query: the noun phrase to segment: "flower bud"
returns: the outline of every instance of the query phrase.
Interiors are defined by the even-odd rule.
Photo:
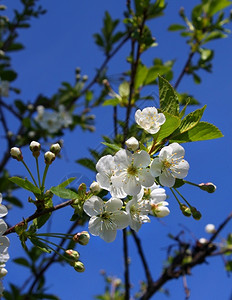
[[[190,208],[185,205],[186,204],[182,204],[181,203],[180,208],[184,216],[190,217],[192,214]]]
[[[81,70],[80,67],[76,67],[75,72],[77,73],[75,74],[79,74]]]
[[[201,238],[197,241],[200,242],[201,244],[205,244],[208,243],[208,240],[204,238]]]
[[[209,193],[214,193],[216,191],[216,187],[213,183],[209,182],[210,183],[203,183],[199,184],[200,189],[205,191]]]
[[[70,249],[69,249],[64,252],[70,257],[76,261],[78,261],[78,260],[80,256],[80,255],[77,251]]]
[[[0,270],[0,278],[2,278],[7,275],[8,271],[4,268],[1,267]]]
[[[22,153],[20,148],[16,147],[12,147],[14,148],[11,148],[10,153],[12,157],[13,158],[19,160],[17,161],[22,161],[23,159]]]
[[[50,151],[56,155],[58,155],[61,149],[61,147],[59,143],[55,143],[57,144],[52,144],[50,148]]]
[[[200,212],[194,207],[190,207],[192,208],[190,209],[193,217],[195,220],[200,220],[202,216]]]
[[[56,156],[55,155],[55,154],[50,151],[47,151],[44,155],[45,160],[45,164],[48,165],[49,165],[54,161]]]
[[[212,234],[216,232],[216,229],[214,224],[207,224],[205,227],[205,231],[210,234]]]
[[[136,151],[139,147],[139,143],[137,139],[134,137],[132,137],[128,139],[125,143],[128,149],[134,151]]]
[[[40,153],[41,146],[40,143],[36,142],[37,141],[33,141],[29,144],[31,145],[29,146],[31,151],[32,151],[34,157],[39,157]]]
[[[75,263],[74,268],[77,272],[84,272],[85,270],[84,264],[80,261],[79,261]]]
[[[90,191],[95,194],[97,194],[101,191],[101,187],[100,187],[99,183],[94,181],[90,186]]]
[[[87,231],[83,231],[74,235],[73,240],[77,243],[78,243],[82,245],[87,245],[90,239],[90,236],[88,232]]]
[[[88,76],[86,75],[85,74],[82,78],[82,79],[85,83],[88,79]]]

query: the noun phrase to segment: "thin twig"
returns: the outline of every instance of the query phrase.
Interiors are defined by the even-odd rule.
[[[124,269],[125,286],[125,300],[129,300],[130,298],[130,287],[129,274],[129,270],[128,253],[128,245],[127,236],[127,232],[126,228],[124,229],[123,230],[123,247],[124,259],[124,263],[125,271]]]
[[[137,246],[140,257],[143,264],[144,269],[146,276],[148,284],[148,286],[152,284],[153,280],[150,272],[149,267],[148,265],[144,254],[143,251],[140,239],[139,238],[135,232],[134,230],[130,229],[131,232],[135,241],[136,245]]]
[[[174,86],[174,87],[176,90],[179,85],[183,77],[188,70],[188,68],[190,64],[194,54],[196,53],[194,52],[190,52],[189,56],[188,57],[187,61],[184,66]]]
[[[52,207],[44,209],[44,210],[37,212],[36,212],[24,220],[9,228],[8,228],[4,234],[5,235],[7,235],[11,233],[15,232],[15,227],[17,226],[24,225],[24,224],[29,222],[41,216],[60,209],[70,205],[73,203],[74,199],[72,199],[67,201]]]

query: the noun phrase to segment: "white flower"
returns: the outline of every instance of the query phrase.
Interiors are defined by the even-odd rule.
[[[114,241],[116,237],[117,229],[122,229],[128,226],[129,222],[129,217],[126,212],[121,210],[123,204],[122,200],[116,198],[112,198],[105,202],[100,198],[96,196],[93,196],[85,202],[83,208],[86,213],[91,217],[89,223],[89,230],[92,235],[99,236],[106,242],[110,242]]]
[[[212,234],[216,232],[216,229],[214,224],[207,224],[205,227],[205,231],[210,234]]]
[[[100,186],[102,188],[109,191],[113,197],[119,198],[123,198],[127,196],[127,195],[123,190],[122,188],[113,186],[112,183],[111,179],[114,174],[115,174],[116,168],[116,164],[115,164],[113,156],[109,155],[107,155],[100,158],[100,159],[96,165],[96,169],[98,172],[96,176],[96,179]]]
[[[0,192],[0,218],[1,218],[7,215],[8,211],[7,207],[1,204],[2,202],[2,195]]]
[[[128,139],[125,143],[128,149],[134,151],[136,151],[139,147],[139,143],[137,139],[134,137],[132,137]]]
[[[3,235],[7,229],[7,226],[3,219],[0,219],[0,254],[5,252],[5,251],[9,246],[9,241],[8,237],[4,236]]]
[[[126,210],[128,214],[130,217],[130,226],[134,231],[138,232],[138,231],[143,223],[150,222],[150,220],[148,216],[147,216],[150,210],[150,208],[149,201],[139,201],[138,197],[136,196],[126,204]]]
[[[62,123],[60,118],[59,113],[55,112],[56,111],[50,112],[45,110],[43,106],[39,105],[37,108],[38,115],[35,118],[35,119],[43,129],[47,130],[50,134],[55,133],[61,129],[63,124]]]
[[[136,123],[146,131],[149,133],[153,134],[157,133],[160,129],[160,126],[165,123],[166,119],[163,113],[158,113],[157,109],[154,107],[147,107],[142,110],[138,109],[135,114],[135,119]]]
[[[8,272],[5,268],[1,267],[0,268],[0,279],[5,276],[6,276]]]
[[[0,82],[0,96],[4,97],[8,97],[9,95],[9,82],[5,80],[1,81]]]
[[[114,175],[111,179],[114,186],[118,187],[122,187],[126,194],[134,196],[138,194],[141,190],[141,186],[149,187],[153,185],[154,179],[150,172],[150,169],[147,168],[150,163],[150,157],[148,153],[143,150],[139,152],[132,154],[128,151],[123,149],[118,151],[115,155],[114,160],[117,166],[117,170]]]
[[[72,124],[73,120],[72,116],[70,112],[65,110],[65,106],[63,105],[59,105],[59,113],[58,111],[60,121],[63,127],[68,127]]]
[[[151,212],[154,216],[159,218],[164,217],[170,214],[170,210],[165,206],[169,205],[169,203],[165,201],[157,202],[152,201],[150,202],[151,208]]]
[[[159,180],[160,182],[163,186],[172,187],[175,183],[175,178],[183,179],[183,178],[187,176],[189,168],[189,165],[187,161],[183,159],[185,154],[185,152],[184,148],[177,143],[173,143],[161,149],[159,156],[155,158],[154,159],[151,165],[151,174],[155,177],[159,176]]]

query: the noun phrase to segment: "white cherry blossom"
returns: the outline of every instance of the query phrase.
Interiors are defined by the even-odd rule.
[[[0,218],[1,218],[7,215],[8,211],[7,207],[1,204],[2,202],[2,195],[0,192]]]
[[[130,226],[134,231],[138,232],[144,222],[145,223],[150,222],[150,220],[148,216],[147,216],[150,210],[150,206],[149,201],[140,201],[137,196],[134,196],[126,205],[126,210],[127,212],[130,217]]]
[[[126,212],[121,210],[123,203],[121,199],[116,198],[112,198],[105,202],[100,198],[96,196],[92,196],[91,198],[85,201],[83,208],[87,215],[91,216],[89,223],[89,231],[92,235],[99,236],[106,242],[111,242],[115,240],[117,231],[119,229],[123,229],[127,227],[129,223],[129,217]]]
[[[177,143],[173,143],[168,146],[162,148],[158,157],[154,158],[150,168],[151,174],[155,177],[159,177],[160,182],[163,186],[172,187],[175,183],[175,178],[183,179],[188,175],[189,165],[187,161],[183,159],[185,154],[184,148]]]
[[[148,153],[143,150],[139,152],[132,154],[127,150],[121,149],[115,155],[114,160],[116,164],[117,170],[111,179],[114,186],[118,187],[122,187],[126,194],[134,196],[138,194],[141,190],[141,186],[149,187],[153,185],[154,179],[150,172],[150,169],[146,167],[148,167],[150,163],[150,157]]]
[[[154,107],[147,107],[142,110],[138,109],[135,114],[135,119],[136,123],[146,131],[149,133],[153,134],[157,133],[160,129],[160,126],[165,123],[166,119],[163,113],[158,113],[157,109]]]
[[[112,183],[111,179],[112,177],[115,173],[116,169],[116,165],[114,161],[114,157],[111,155],[107,155],[100,158],[100,159],[96,165],[96,169],[98,172],[96,176],[96,179],[100,186],[102,188],[109,191],[113,197],[120,198],[124,198],[128,195],[123,191],[122,187],[115,187]]]

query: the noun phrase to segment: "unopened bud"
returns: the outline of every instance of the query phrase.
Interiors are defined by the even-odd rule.
[[[32,141],[30,144],[30,149],[32,152],[34,157],[39,157],[40,153],[41,146],[40,143],[36,142],[37,141]]]
[[[55,143],[57,144],[52,144],[50,148],[50,151],[56,155],[58,155],[61,149],[61,147],[59,143]]]
[[[200,189],[205,191],[209,193],[212,193],[216,191],[216,187],[213,183],[209,182],[210,183],[203,183],[199,184],[199,187]]]
[[[86,75],[85,74],[82,78],[82,79],[85,83],[88,79],[88,76]]]
[[[216,232],[216,229],[214,224],[207,224],[205,227],[205,231],[210,234],[212,234]]]
[[[208,243],[208,240],[204,238],[201,238],[197,241],[201,244],[205,244]]]
[[[80,261],[79,261],[75,263],[74,268],[77,272],[84,272],[85,271],[85,267],[83,263]]]
[[[66,254],[76,261],[78,261],[78,260],[80,256],[80,255],[77,251],[70,249],[69,249],[65,251]]]
[[[76,74],[79,74],[81,70],[80,67],[77,67],[75,70]]]
[[[33,111],[34,109],[34,105],[32,104],[28,104],[27,108],[29,111]]]
[[[7,275],[8,271],[4,268],[0,268],[0,278],[2,278]]]
[[[14,135],[12,131],[8,131],[7,133],[7,137],[11,138],[11,137]]]
[[[45,160],[45,164],[48,165],[49,165],[54,161],[56,156],[55,155],[55,154],[50,151],[47,151],[44,155]]]
[[[185,12],[184,7],[181,7],[179,11],[179,15],[182,17],[186,16],[185,15]]]
[[[100,187],[99,183],[94,181],[90,186],[90,189],[92,193],[97,194],[101,191],[101,187]]]
[[[139,147],[139,143],[137,139],[134,137],[132,137],[128,139],[125,143],[128,149],[134,151],[136,151]]]
[[[81,77],[80,73],[79,75],[78,73],[75,77],[77,82],[78,81],[79,81]]]
[[[181,203],[180,208],[184,216],[190,217],[192,214],[190,208],[185,205],[186,204],[182,204]]]
[[[73,240],[77,243],[78,243],[82,245],[87,245],[90,239],[90,236],[88,232],[87,231],[83,231],[74,235]]]
[[[16,147],[12,147],[14,148],[11,148],[10,153],[12,157],[13,158],[19,160],[17,161],[22,161],[23,159],[22,153],[20,148]]]
[[[191,207],[191,211],[192,215],[195,220],[200,220],[202,216],[200,212],[194,207]]]

